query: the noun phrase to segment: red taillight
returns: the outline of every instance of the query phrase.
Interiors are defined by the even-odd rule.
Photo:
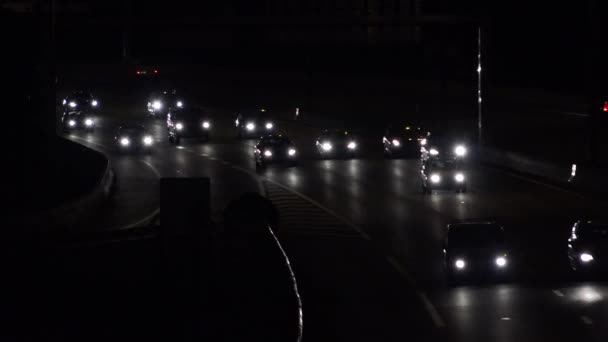
[[[137,74],[139,75],[141,73],[140,70],[137,70],[136,73]]]
[[[603,110],[604,112],[608,112],[608,101],[605,101],[603,106]]]
[[[156,74],[158,74],[158,70],[155,69],[154,72]]]

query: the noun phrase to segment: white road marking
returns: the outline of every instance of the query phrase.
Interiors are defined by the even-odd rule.
[[[560,297],[564,297],[564,295],[561,291],[557,290],[553,290],[552,292],[557,296]]]
[[[587,316],[582,316],[580,317],[582,322],[588,325],[592,325],[593,323],[593,321]]]
[[[140,159],[139,161],[140,161],[146,165],[150,168],[157,178],[161,178],[161,174],[160,173],[152,164],[144,160]]]
[[[509,321],[512,319],[509,317],[501,317],[501,320],[505,321]]]

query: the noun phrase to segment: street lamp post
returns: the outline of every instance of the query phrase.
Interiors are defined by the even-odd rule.
[[[477,39],[477,93],[478,115],[477,123],[478,135],[478,144],[481,148],[483,144],[483,127],[482,96],[482,30],[481,25],[478,26]]]

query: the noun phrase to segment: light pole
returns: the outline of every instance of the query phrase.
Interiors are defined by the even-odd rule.
[[[477,122],[478,136],[478,146],[482,148],[483,142],[483,131],[482,92],[482,30],[481,25],[478,26],[477,39],[477,92],[478,114]]]

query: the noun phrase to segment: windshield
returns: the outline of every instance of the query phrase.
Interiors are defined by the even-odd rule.
[[[303,327],[306,341],[426,341],[430,342],[547,341],[608,341],[608,262],[589,241],[607,241],[603,219],[608,211],[608,1],[367,0],[61,1],[0,0],[2,48],[3,115],[25,120],[4,125],[9,134],[3,166],[12,172],[2,190],[8,207],[2,221],[2,255],[0,309],[4,313],[0,341],[259,341],[303,341],[290,333]],[[451,225],[492,222],[504,229],[504,238],[491,225],[453,229],[453,244],[491,249],[502,238],[506,257],[480,265],[462,259],[458,264],[442,251]],[[583,222],[577,241],[571,228]]]
[[[455,248],[462,247],[494,247],[498,244],[503,243],[503,234],[500,228],[493,225],[465,225],[461,226],[451,226],[449,232],[449,244]]]

